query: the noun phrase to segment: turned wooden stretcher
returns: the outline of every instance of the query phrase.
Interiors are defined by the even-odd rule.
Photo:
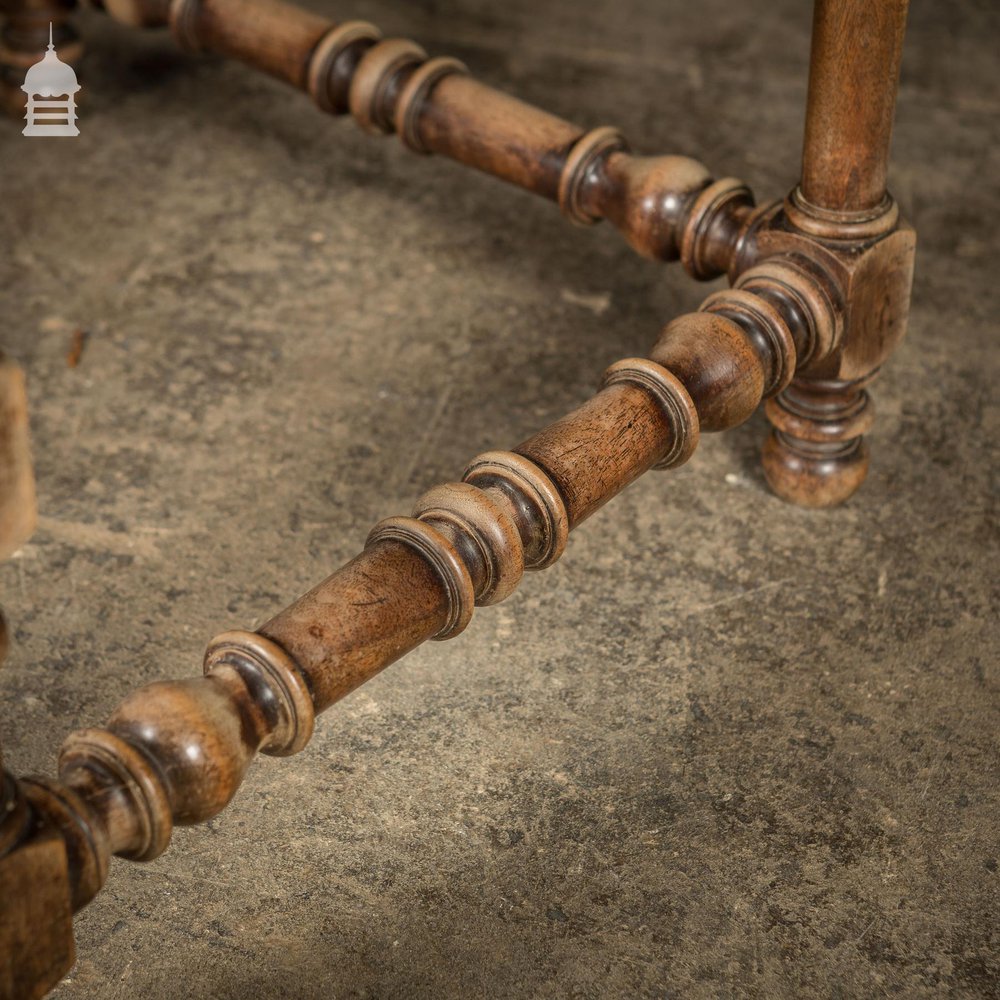
[[[229,631],[210,643],[201,678],[148,685],[127,698],[104,727],[75,732],[62,745],[58,779],[2,777],[0,796],[0,996],[28,997],[44,995],[73,962],[72,916],[103,887],[112,854],[144,862],[166,850],[174,824],[202,823],[231,801],[256,753],[294,755],[308,744],[315,716],[421,642],[458,636],[477,607],[510,596],[525,570],[545,569],[561,556],[569,532],[646,470],[674,468],[692,457],[701,433],[726,430],[747,420],[764,400],[773,429],[762,454],[767,480],[782,498],[811,507],[837,504],[852,495],[866,475],[873,412],[867,388],[905,332],[915,241],[885,186],[907,0],[817,0],[801,182],[784,200],[757,204],[747,185],[733,178],[716,179],[700,162],[681,156],[641,157],[615,128],[584,130],[477,82],[465,66],[354,20],[339,25],[274,0],[103,0],[108,15],[138,27],[168,26],[182,47],[229,55],[307,92],[324,112],[351,116],[370,133],[395,134],[413,152],[443,154],[550,199],[576,224],[609,220],[645,258],[679,262],[697,280],[727,275],[731,286],[666,325],[646,358],[627,358],[608,368],[595,395],[570,414],[508,451],[491,451],[472,460],[461,481],[435,487],[419,498],[411,516],[389,518],[374,527],[361,554],[254,632]],[[64,0],[6,0],[0,59],[5,85],[16,85],[44,49],[50,20],[63,59],[80,52]]]

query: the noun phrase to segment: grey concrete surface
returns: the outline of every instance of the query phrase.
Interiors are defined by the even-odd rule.
[[[168,854],[146,866],[115,862],[103,894],[77,918],[79,962],[54,995],[69,998],[977,997],[998,996],[998,798],[997,401],[999,145],[994,3],[916,4],[907,42],[891,186],[921,235],[910,335],[875,389],[879,413],[869,483],[845,508],[823,514],[789,508],[768,494],[756,461],[764,419],[708,440],[684,470],[647,476],[587,523],[552,570],[530,577],[507,604],[480,612],[458,641],[424,646],[329,712],[300,757],[257,761],[232,806],[206,827],[178,830]],[[17,772],[52,772],[57,746],[71,729],[100,722],[135,685],[198,672],[205,642],[220,630],[257,624],[355,553],[375,519],[407,510],[424,487],[454,478],[478,451],[511,445],[583,401],[608,362],[645,351],[662,325],[706,294],[676,270],[637,260],[608,226],[576,231],[531,196],[323,117],[300,95],[234,64],[177,54],[166,34],[138,34],[89,14],[78,140],[25,140],[14,123],[1,126],[2,342],[29,372],[42,523],[33,540],[0,570],[0,600],[14,628],[13,651],[0,673],[0,726],[7,765]],[[617,124],[645,151],[688,152],[772,198],[795,182],[806,80],[810,10],[804,2],[361,0],[336,8],[465,59],[481,77],[587,125]],[[65,364],[74,327],[90,333],[79,367]]]

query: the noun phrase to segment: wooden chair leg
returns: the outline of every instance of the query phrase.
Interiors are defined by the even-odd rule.
[[[596,396],[510,451],[486,453],[473,461],[461,481],[434,488],[419,499],[411,517],[391,518],[374,527],[361,554],[254,632],[226,632],[208,648],[202,678],[149,685],[126,698],[105,726],[73,733],[62,746],[58,779],[16,779],[0,771],[0,998],[41,996],[73,961],[71,915],[91,900],[105,882],[111,855],[147,861],[167,849],[174,825],[204,822],[229,804],[257,752],[287,756],[306,747],[318,714],[423,641],[458,636],[477,607],[497,603],[513,592],[525,570],[549,567],[562,553],[568,533],[648,469],[675,467],[690,458],[702,432],[722,431],[746,421],[765,399],[775,430],[763,456],[768,478],[781,497],[816,507],[842,501],[859,486],[867,470],[866,434],[873,418],[866,387],[905,332],[915,240],[884,187],[906,0],[817,0],[802,182],[787,199],[759,206],[738,179],[715,180],[702,165],[685,157],[636,157],[616,129],[584,130],[474,81],[455,59],[431,59],[412,41],[386,39],[364,21],[338,25],[275,0],[155,0],[105,0],[108,13],[135,25],[169,24],[182,45],[233,56],[306,92],[328,114],[350,113],[366,131],[396,135],[414,152],[443,154],[551,199],[576,223],[611,222],[640,254],[662,261],[679,260],[696,279],[726,273],[734,287],[709,296],[698,311],[668,323],[647,359],[626,359],[608,368]],[[8,69],[22,65],[48,19],[69,10],[48,0],[8,0],[4,55]]]
[[[904,333],[914,249],[912,230],[902,242],[891,237],[900,230],[897,209],[885,186],[908,0],[817,0],[815,8],[801,183],[789,200],[787,214],[793,226],[836,254],[849,268],[859,245],[868,254],[881,241],[890,239],[898,253],[894,256],[877,247],[879,268],[860,276],[854,273],[844,296],[845,321],[839,345],[823,365],[802,372],[790,388],[766,407],[774,429],[764,448],[764,472],[774,492],[786,499],[805,506],[824,507],[842,503],[858,489],[868,472],[869,454],[864,437],[875,415],[866,388]]]

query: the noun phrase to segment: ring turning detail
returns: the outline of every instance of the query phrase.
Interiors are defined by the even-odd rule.
[[[184,50],[236,59],[309,95],[321,113],[347,115],[373,136],[393,134],[412,152],[443,156],[551,200],[568,220],[585,227],[607,219],[642,259],[679,263],[698,281],[725,276],[731,285],[665,325],[645,358],[625,358],[608,367],[594,394],[571,412],[507,451],[489,451],[473,459],[459,480],[431,488],[418,499],[411,515],[391,517],[375,525],[358,555],[254,631],[225,631],[208,646],[202,676],[147,685],[127,697],[104,725],[73,732],[62,745],[57,779],[0,777],[0,998],[43,996],[73,963],[72,915],[94,898],[108,877],[111,855],[147,862],[167,850],[175,824],[204,823],[231,802],[257,752],[286,757],[306,748],[319,714],[421,643],[459,636],[475,611],[509,598],[527,571],[548,568],[566,552],[569,533],[649,469],[671,470],[690,460],[702,436],[746,422],[762,404],[773,428],[762,450],[765,477],[779,497],[806,506],[827,506],[847,500],[866,478],[874,413],[868,388],[905,334],[916,239],[885,186],[907,0],[816,0],[801,182],[786,198],[759,203],[742,180],[716,176],[688,155],[645,156],[615,127],[582,128],[479,82],[464,64],[356,20],[337,23],[278,0],[92,0],[112,18],[135,27],[168,27]],[[72,62],[82,50],[65,0],[0,0],[0,84],[9,107],[17,96],[10,85],[45,51],[49,21],[62,57]]]

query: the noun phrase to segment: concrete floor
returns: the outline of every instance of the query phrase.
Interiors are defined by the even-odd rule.
[[[67,998],[570,997],[982,997],[999,995],[997,506],[1000,158],[995,43],[1000,11],[985,0],[916,5],[906,50],[891,185],[921,238],[909,337],[878,383],[872,471],[864,490],[842,510],[818,513],[789,508],[768,494],[756,461],[764,420],[708,440],[682,471],[646,476],[573,536],[565,558],[498,608],[481,611],[461,639],[420,649],[332,710],[300,757],[257,761],[232,807],[206,827],[179,830],[164,857],[146,866],[115,862],[104,892],[77,919],[79,961],[55,996]],[[178,54],[165,34],[140,34],[88,15],[79,140],[42,143],[2,126],[2,344],[28,368],[42,521],[34,540],[0,570],[0,597],[16,639],[0,678],[0,725],[8,767],[52,773],[57,746],[71,729],[100,722],[135,685],[199,672],[202,648],[217,631],[261,622],[356,552],[375,519],[406,511],[426,486],[455,478],[477,452],[513,444],[585,399],[608,362],[646,350],[663,324],[706,294],[679,271],[637,260],[608,226],[576,231],[533,197],[319,115],[302,96],[236,65]],[[690,153],[772,198],[795,182],[806,80],[810,12],[804,2],[357,0],[339,9],[465,59],[479,76],[587,125],[617,123],[642,150]],[[65,360],[75,326],[91,334],[78,368]]]

